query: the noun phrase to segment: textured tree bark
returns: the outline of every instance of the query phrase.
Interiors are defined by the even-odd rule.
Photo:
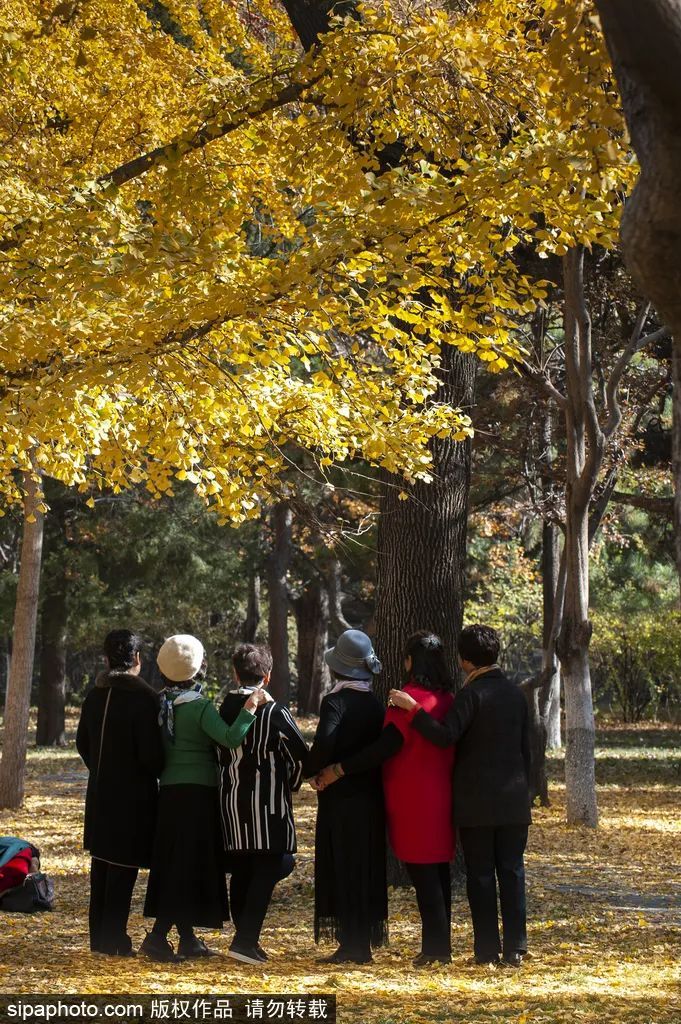
[[[303,47],[307,52],[318,42],[319,36],[328,31],[331,17],[345,17],[349,15],[355,16],[357,5],[356,0],[282,0],[282,4]]]
[[[319,577],[313,577],[294,603],[298,637],[297,654],[297,672],[298,680],[297,707],[299,715],[318,715],[322,695],[329,680],[329,672],[324,660],[324,654],[327,648],[330,613],[329,596],[327,588]]]
[[[673,351],[673,389],[672,393],[673,413],[672,454],[674,485],[674,503],[673,510],[674,522],[676,563],[680,589],[680,605],[681,603],[681,345],[675,344]]]
[[[50,593],[44,596],[40,615],[41,632],[40,679],[39,685],[36,742],[37,746],[65,746],[65,695],[66,673],[66,645],[68,614],[66,599],[66,582],[64,578],[64,586],[57,592]]]
[[[334,558],[331,564],[328,575],[330,625],[336,637],[346,630],[353,628],[345,617],[342,607],[342,575],[340,562]]]
[[[12,656],[6,695],[2,755],[0,762],[0,808],[18,808],[23,801],[29,714],[38,606],[43,533],[43,514],[39,509],[41,497],[39,482],[29,473],[25,473],[23,482],[25,491],[23,536],[13,631]]]
[[[256,572],[252,572],[249,578],[246,616],[242,628],[241,635],[243,642],[250,643],[254,643],[256,638],[261,616],[260,603],[260,596],[261,584],[260,575]]]
[[[432,443],[433,481],[408,486],[399,478],[385,477],[378,531],[376,628],[376,648],[384,670],[378,678],[378,691],[385,697],[389,688],[400,684],[403,677],[402,650],[407,637],[417,629],[431,629],[441,636],[446,646],[452,672],[456,672],[456,643],[462,622],[464,576],[471,451],[470,441],[435,438]],[[437,400],[470,410],[473,400],[475,369],[474,358],[444,344]],[[408,493],[408,500],[399,500],[401,489]]]
[[[621,226],[621,242],[628,268],[644,295],[649,297],[674,334],[674,420],[673,429],[675,504],[674,516],[677,566],[681,578],[681,425],[679,384],[681,355],[681,196],[678,189],[681,176],[681,58],[681,0],[595,0],[621,94],[623,109],[641,170],[637,185],[625,208]]]
[[[288,704],[290,694],[290,681],[288,630],[288,618],[289,600],[287,574],[291,556],[291,536],[292,514],[290,507],[286,502],[280,502],[273,508],[272,517],[273,541],[267,568],[269,608],[268,623],[269,642],[273,658],[273,666],[270,683],[270,691],[274,699]]]
[[[565,301],[565,346],[567,401],[565,406],[566,452],[565,595],[561,629],[557,647],[563,677],[566,718],[566,751],[565,772],[568,824],[577,823],[595,827],[598,821],[595,781],[595,728],[588,654],[591,632],[589,617],[589,504],[602,460],[603,442],[593,406],[591,344],[591,327],[584,299],[583,274],[583,250],[571,250],[564,259]]]
[[[681,177],[681,77],[678,72],[681,62],[681,0],[596,0],[604,33],[621,93],[623,108],[641,168],[639,181],[625,208],[621,226],[622,245],[628,267],[644,295],[650,299],[677,339],[681,339],[681,201],[678,184]]]
[[[542,530],[542,569],[543,625],[542,636],[543,658],[542,670],[547,673],[547,691],[544,715],[545,741],[546,749],[558,749],[561,745],[560,668],[555,649],[553,626],[558,584],[559,568],[559,529],[555,522],[545,518]],[[541,466],[543,499],[545,503],[550,501],[554,484],[552,478],[553,456],[553,442],[555,407],[553,402],[548,401],[545,408],[542,425],[542,451]],[[548,801],[548,789],[544,764],[543,787]]]

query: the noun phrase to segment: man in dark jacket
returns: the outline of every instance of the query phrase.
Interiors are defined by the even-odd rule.
[[[436,721],[400,690],[391,690],[390,702],[410,712],[413,726],[427,739],[440,747],[456,744],[453,805],[466,866],[468,898],[473,922],[475,963],[496,965],[502,952],[497,915],[497,881],[503,928],[503,965],[519,966],[527,951],[524,855],[531,818],[529,785],[530,763],[527,702],[519,688],[507,679],[496,663],[500,648],[499,637],[492,628],[476,624],[461,631],[458,646],[460,662],[466,675],[465,686],[459,691],[442,725]]]
[[[163,746],[158,720],[158,697],[156,691],[139,676],[141,639],[129,630],[115,630],[106,637],[104,645],[109,670],[100,675],[84,701],[76,739],[77,748],[89,771],[85,811],[84,846],[91,854],[90,902],[89,915],[90,947],[93,952],[122,956],[134,955],[127,927],[133,890],[139,868],[150,867],[158,796],[158,779],[163,767]]]

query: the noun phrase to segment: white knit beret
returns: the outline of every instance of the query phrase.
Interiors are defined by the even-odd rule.
[[[201,668],[204,657],[204,648],[201,642],[193,636],[180,634],[169,637],[162,645],[157,656],[157,663],[160,670],[167,679],[173,682],[184,682],[193,678]]]

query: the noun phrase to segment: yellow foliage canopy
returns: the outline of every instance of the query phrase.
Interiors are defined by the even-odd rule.
[[[388,2],[362,5],[359,19],[335,23],[312,53],[303,55],[282,7],[267,0],[244,6],[213,0],[169,0],[152,8],[135,0],[87,0],[54,4],[8,0],[0,13],[0,68],[7,84],[0,101],[0,474],[9,495],[15,470],[33,457],[44,472],[81,486],[97,478],[116,487],[145,478],[152,493],[169,492],[175,478],[190,479],[226,519],[247,516],[276,484],[291,445],[307,449],[324,465],[358,455],[409,478],[428,475],[430,437],[470,431],[468,418],[436,400],[441,343],[477,353],[491,370],[502,370],[519,354],[516,326],[543,296],[542,284],[524,274],[518,252],[561,253],[574,243],[612,245],[619,203],[634,174],[597,24],[587,4],[494,0],[460,14],[439,6],[407,9]]]

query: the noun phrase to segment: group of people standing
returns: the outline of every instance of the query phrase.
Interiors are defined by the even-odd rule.
[[[275,886],[294,869],[296,844],[292,796],[306,777],[319,794],[315,842],[314,939],[333,938],[338,944],[328,963],[369,963],[374,949],[387,941],[386,831],[394,855],[404,863],[415,890],[422,923],[422,944],[414,966],[451,961],[451,864],[457,827],[467,871],[467,890],[473,921],[475,963],[519,966],[527,950],[523,855],[530,821],[528,717],[525,698],[498,668],[499,638],[488,626],[471,626],[461,633],[458,655],[467,680],[456,696],[441,639],[425,630],[411,636],[404,648],[405,687],[391,690],[387,711],[372,689],[381,666],[367,634],[348,629],[325,655],[334,684],[321,703],[319,724],[310,750],[286,707],[272,699],[267,690],[273,657],[265,645],[243,644],[233,653],[233,686],[218,710],[201,692],[200,677],[206,658],[198,639],[182,634],[165,640],[156,659],[165,684],[160,694],[140,678],[140,639],[127,629],[111,632],[104,643],[108,666],[84,701],[76,746],[89,769],[84,843],[92,858],[89,925],[91,951],[119,956],[135,956],[126,925],[138,869],[150,868],[144,913],[155,920],[139,951],[162,963],[215,955],[194,929],[219,929],[231,917],[236,928],[227,954],[250,965],[268,960],[259,938]],[[497,916],[497,882],[503,923],[503,945]],[[175,949],[169,937],[174,926],[179,940]]]

